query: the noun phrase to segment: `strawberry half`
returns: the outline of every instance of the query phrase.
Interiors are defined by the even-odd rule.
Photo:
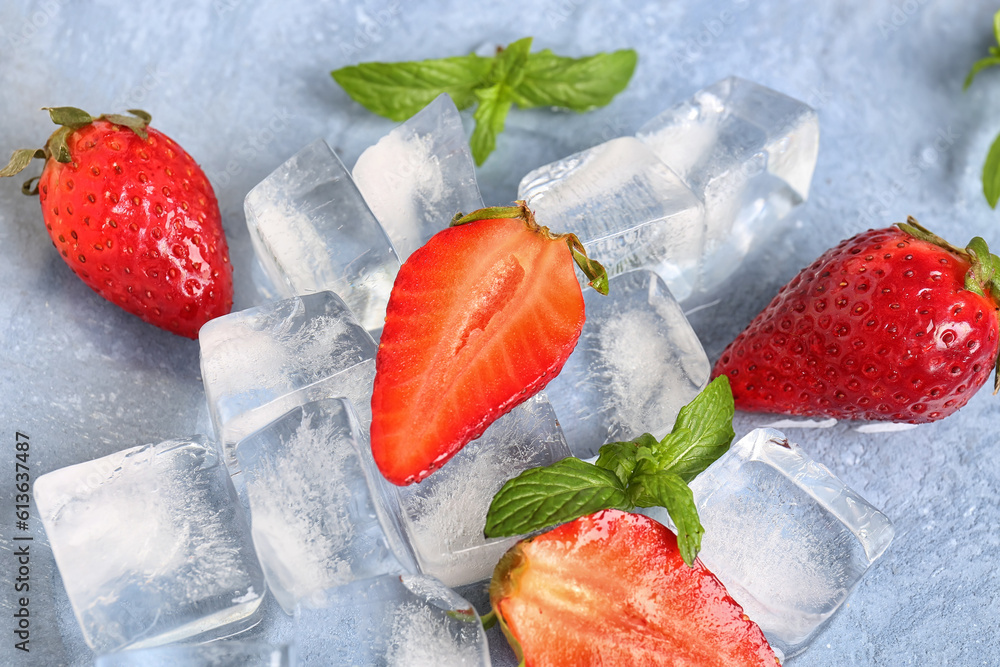
[[[828,251],[784,286],[771,302],[723,352],[712,373],[729,377],[737,409],[752,411],[917,423],[943,419],[962,407],[987,380],[998,359],[998,303],[1000,299],[1000,261],[979,237],[962,250],[929,232],[910,217],[908,224],[858,234]]]
[[[375,461],[387,480],[400,485],[418,482],[439,467],[498,418],[542,389],[560,370],[577,343],[585,318],[582,292],[574,270],[574,259],[591,279],[591,285],[607,292],[607,278],[601,266],[587,259],[575,235],[554,235],[538,224],[522,201],[517,206],[485,209],[456,220],[410,256],[399,271],[391,293],[378,352],[372,402],[371,445]]]
[[[674,535],[668,529],[648,517],[606,509],[518,543],[498,562],[490,586],[491,604],[514,651],[526,667],[578,665],[629,666],[677,665],[718,667],[759,665],[774,667],[777,661],[760,628],[747,618],[716,577],[697,561],[689,568],[681,558]]]
[[[23,190],[28,194],[38,194],[46,228],[57,250],[76,275],[101,296],[153,325],[192,339],[206,321],[230,312],[233,298],[232,270],[218,204],[210,183],[193,159],[170,138],[148,126],[150,115],[134,109],[131,116],[110,115],[94,118],[79,109],[64,107],[49,109],[53,122],[63,126],[51,136],[44,149],[16,151],[1,176],[11,176],[23,170],[36,157],[46,161],[36,189],[30,179]]]

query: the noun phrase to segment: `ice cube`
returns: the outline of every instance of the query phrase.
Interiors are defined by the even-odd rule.
[[[388,485],[379,475],[366,477],[363,457],[371,458],[366,431],[362,430],[347,399],[327,399],[299,406],[237,444],[236,451],[250,506],[253,540],[271,591],[286,612],[292,614],[297,603],[322,606],[326,589],[362,578],[416,571],[398,530],[378,501],[385,496],[385,489],[370,490],[374,485]]]
[[[353,178],[368,205],[391,239],[399,257],[403,261],[434,234],[447,226],[457,212],[469,213],[484,206],[476,180],[474,163],[457,108],[447,94],[442,94],[426,107],[362,153],[352,171]]]
[[[297,663],[303,666],[354,665],[374,665],[393,667],[490,666],[490,660],[485,634],[479,616],[469,603],[431,577],[387,575],[342,586],[329,592],[330,603],[322,608],[301,608],[297,621]]]
[[[174,645],[113,653],[98,657],[93,667],[291,667],[293,648],[289,645],[274,646],[265,643],[227,640],[203,644],[189,645]]]
[[[573,454],[583,459],[596,455],[600,446],[608,442],[627,440],[648,432],[660,439],[669,432],[680,408],[692,400],[707,383],[711,368],[703,347],[671,293],[656,273],[640,269],[611,278],[608,297],[589,289],[585,290],[586,320],[579,342],[559,375],[549,383],[545,391],[559,419]]]
[[[574,232],[583,243],[590,256],[603,263],[611,276],[633,269],[648,268],[660,273],[678,300],[686,298],[694,288],[699,260],[704,247],[704,207],[688,186],[643,143],[632,137],[620,137],[530,172],[520,182],[518,195],[535,211],[538,222],[559,233]]]
[[[292,157],[251,190],[245,200],[246,219],[254,249],[263,269],[284,297],[289,297],[329,290],[341,296],[365,328],[375,331],[381,327],[388,298],[400,262],[388,238],[369,209],[346,169],[324,140],[317,140]]]
[[[370,421],[370,399],[374,374],[375,343],[342,300],[333,292],[323,292],[274,302],[217,318],[206,324],[199,333],[202,375],[216,436],[223,444],[229,466],[235,465],[234,446],[239,440],[298,405],[321,398],[342,396],[351,399],[365,429]]]
[[[390,487],[395,493],[399,517],[422,572],[434,576],[449,586],[458,586],[489,578],[497,562],[517,538],[486,539],[483,535],[488,507],[493,497],[505,482],[529,468],[548,465],[570,454],[554,412],[544,395],[538,394],[498,420],[484,432],[483,436],[467,445],[441,468],[419,483],[403,487]]]
[[[704,270],[701,279],[703,289],[711,289],[731,274],[746,255],[755,237],[765,236],[794,206],[807,199],[818,152],[819,132],[817,113],[807,105],[768,88],[731,76],[698,92],[690,99],[667,110],[644,125],[636,136],[677,173],[705,204],[706,228]]]
[[[803,650],[820,625],[835,613],[871,565],[885,552],[895,533],[888,518],[774,429],[756,429],[731,446],[731,450],[690,483],[705,531],[699,558],[721,581],[750,618],[759,624],[773,646],[790,656]],[[666,523],[666,511],[656,508],[649,510],[650,515]]]
[[[254,553],[250,531],[229,476],[215,448],[202,435],[129,449],[42,475],[33,486],[36,502],[71,604],[88,645],[98,653],[160,645],[224,628],[236,629],[256,611],[264,594],[264,577]]]

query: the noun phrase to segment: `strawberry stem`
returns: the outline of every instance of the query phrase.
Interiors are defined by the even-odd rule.
[[[588,257],[585,247],[574,233],[553,234],[548,227],[539,225],[535,219],[534,214],[523,200],[518,200],[512,207],[493,207],[483,208],[466,215],[458,214],[451,221],[450,226],[458,226],[481,220],[504,219],[522,219],[530,230],[539,233],[552,240],[565,240],[576,263],[588,279],[588,285],[603,295],[607,295],[609,290],[607,270],[598,262]]]
[[[151,120],[150,113],[137,109],[128,109],[129,116],[117,114],[106,114],[95,118],[83,110],[73,107],[44,107],[54,124],[61,126],[49,137],[43,149],[20,149],[14,151],[8,163],[0,172],[0,177],[10,177],[16,175],[25,169],[33,159],[54,159],[59,162],[66,163],[72,161],[67,141],[71,133],[97,120],[104,120],[129,128],[145,141],[149,137],[146,128]],[[29,195],[36,195],[38,191],[34,182],[39,178],[35,177],[22,184],[22,193]]]

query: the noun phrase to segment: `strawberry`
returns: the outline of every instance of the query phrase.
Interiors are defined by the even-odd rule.
[[[26,182],[24,192],[39,195],[45,225],[54,245],[70,268],[99,295],[152,324],[187,338],[196,338],[200,327],[210,319],[230,312],[233,296],[232,271],[217,201],[209,182],[194,160],[170,138],[148,126],[150,116],[134,109],[131,116],[108,115],[95,118],[78,109],[65,107],[49,109],[53,122],[63,126],[51,136],[44,149],[16,151],[1,176],[11,176],[22,170],[35,156],[46,160],[35,190]]]
[[[828,251],[784,286],[773,300],[725,350],[713,370],[713,376],[725,374],[730,380],[737,408],[748,411],[920,423],[942,419],[962,407],[986,381],[998,358],[998,287],[1000,262],[979,237],[962,250],[934,235],[910,218],[908,223],[862,233]]]
[[[574,269],[574,258],[589,277],[593,286],[607,292],[607,277],[600,265],[587,259],[575,235],[555,235],[539,225],[522,201],[515,207],[488,208],[458,219],[412,254],[401,267],[391,292],[377,356],[372,402],[371,445],[374,459],[385,478],[398,485],[417,482],[429,475],[501,416],[542,389],[558,373],[577,343],[585,317],[583,297]]]
[[[649,517],[608,509],[582,518],[516,544],[498,563],[490,584],[490,603],[514,651],[526,667],[575,665],[634,666],[653,665],[724,666],[776,665],[776,658],[759,627],[747,618],[716,577],[697,560],[690,568],[682,559],[673,533]]]

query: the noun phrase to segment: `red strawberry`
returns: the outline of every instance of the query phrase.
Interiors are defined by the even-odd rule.
[[[776,666],[775,656],[758,626],[747,618],[716,577],[697,560],[691,568],[681,559],[674,534],[651,518],[607,509],[516,544],[497,564],[490,586],[490,601],[513,648],[526,667],[577,665],[630,666],[675,665],[720,667],[759,665]]]
[[[584,302],[574,269],[574,258],[606,294],[606,273],[587,259],[574,235],[557,236],[537,224],[522,201],[518,207],[485,209],[455,221],[411,255],[400,269],[390,297],[377,357],[372,406],[371,442],[374,458],[385,478],[401,485],[420,481],[484,431],[492,422],[543,388],[560,370],[577,343],[584,320]]]
[[[910,219],[908,224],[865,232],[840,243],[798,274],[724,351],[712,374],[729,376],[737,408],[752,411],[919,423],[941,419],[961,408],[986,381],[998,357],[997,299],[1000,264],[979,237],[965,249],[955,248]]]
[[[16,150],[10,164],[0,175],[9,177],[24,168],[34,156],[46,159],[37,187],[46,229],[64,260],[83,281],[104,298],[152,324],[182,336],[196,338],[200,328],[207,320],[230,312],[233,297],[232,270],[216,197],[204,173],[187,153],[167,136],[147,126],[150,118],[145,112],[132,111],[135,117],[111,115],[94,118],[75,108],[49,109],[53,121],[63,126],[52,135],[44,150]]]

